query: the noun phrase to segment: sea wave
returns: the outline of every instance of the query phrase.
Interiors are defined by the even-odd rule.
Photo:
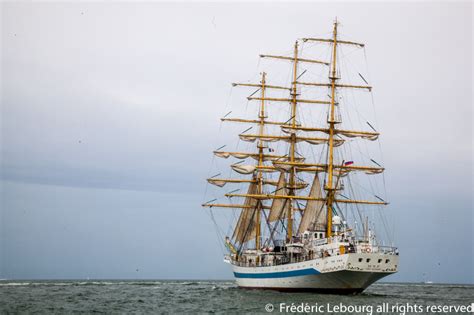
[[[31,284],[30,282],[0,282],[0,286],[27,286]]]

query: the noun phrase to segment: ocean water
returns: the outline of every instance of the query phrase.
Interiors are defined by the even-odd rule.
[[[208,313],[227,314],[256,313],[260,314],[297,313],[334,314],[411,314],[443,313],[462,314],[461,310],[453,308],[474,304],[474,285],[378,283],[371,286],[362,294],[346,296],[305,293],[283,293],[271,291],[245,290],[237,288],[233,281],[120,281],[15,281],[1,280],[0,285],[0,314],[34,313],[39,314],[101,313],[114,314]],[[425,309],[430,306],[436,309]]]

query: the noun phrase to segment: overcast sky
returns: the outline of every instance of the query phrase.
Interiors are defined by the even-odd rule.
[[[421,281],[425,272],[433,282],[474,283],[472,132],[472,6],[469,2],[445,3],[281,3],[136,3],[96,4],[88,2],[44,4],[2,2],[1,7],[1,149],[0,278],[183,278],[218,279],[231,278],[230,268],[222,262],[222,254],[211,221],[200,206],[221,117],[224,113],[231,82],[254,79],[259,53],[290,51],[295,38],[329,33],[335,16],[341,21],[343,34],[365,43],[385,159],[387,187],[391,203],[389,209],[396,218],[395,234],[401,253],[400,272],[387,279],[393,281]]]

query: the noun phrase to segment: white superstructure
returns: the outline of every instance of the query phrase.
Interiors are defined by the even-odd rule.
[[[357,293],[362,291],[374,282],[397,271],[399,260],[398,253],[395,248],[374,245],[370,240],[355,241],[349,237],[344,239],[340,236],[332,237],[329,244],[326,239],[318,239],[313,236],[319,232],[306,232],[303,241],[296,243],[286,244],[286,248],[272,248],[261,251],[249,250],[242,253],[243,260],[236,260],[237,255],[228,255],[225,260],[231,264],[238,286],[246,288],[272,289],[286,291],[313,291],[329,293]]]

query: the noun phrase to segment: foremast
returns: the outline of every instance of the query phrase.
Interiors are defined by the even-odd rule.
[[[328,120],[329,127],[328,164],[328,177],[327,184],[325,188],[327,191],[327,226],[326,233],[328,240],[332,235],[332,216],[333,202],[336,188],[333,184],[334,158],[334,138],[335,124],[337,123],[335,119],[335,104],[337,72],[337,66],[336,68],[337,60],[337,28],[338,24],[336,19],[334,24],[333,33],[332,65],[332,67],[329,78],[331,81],[331,93],[330,116]]]

